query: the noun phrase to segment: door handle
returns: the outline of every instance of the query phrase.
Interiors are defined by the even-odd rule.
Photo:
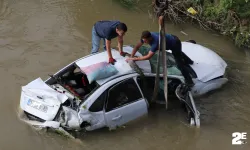
[[[113,120],[111,121],[115,121],[121,118],[123,116],[120,115],[111,119]]]

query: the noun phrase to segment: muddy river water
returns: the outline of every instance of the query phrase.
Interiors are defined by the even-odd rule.
[[[186,25],[177,26],[167,22],[167,31],[178,36],[183,40],[194,39],[199,43],[214,50],[224,58],[228,64],[228,74],[229,82],[221,89],[196,100],[197,106],[201,113],[201,129],[191,128],[181,121],[181,115],[178,108],[167,111],[163,109],[152,110],[147,117],[135,122],[129,124],[126,128],[111,132],[106,129],[99,130],[88,134],[76,141],[67,139],[56,134],[50,133],[41,133],[33,130],[28,126],[18,120],[17,113],[20,97],[20,88],[32,80],[38,77],[45,79],[49,73],[53,73],[74,60],[90,53],[91,43],[91,32],[92,26],[97,20],[114,19],[120,20],[124,22],[128,25],[128,32],[125,37],[125,44],[135,44],[139,39],[142,30],[147,29],[153,31],[158,31],[158,25],[149,15],[147,9],[151,9],[146,0],[141,3],[135,11],[126,9],[114,1],[110,0],[0,0],[0,7],[0,98],[0,150],[81,150],[85,149],[92,150],[126,150],[130,149],[143,150],[192,150],[196,149],[203,150],[210,150],[214,149],[225,150],[250,149],[250,105],[250,57],[249,52],[236,48],[230,40],[219,35],[201,30],[191,25]],[[247,137],[247,144],[239,146],[232,146],[232,132],[248,132]],[[183,31],[189,35],[183,35],[180,31]],[[113,46],[116,46],[116,42],[113,42]]]

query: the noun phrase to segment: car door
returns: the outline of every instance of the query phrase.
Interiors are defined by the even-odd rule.
[[[188,91],[185,98],[186,101],[189,109],[192,114],[190,120],[191,118],[190,124],[192,125],[196,125],[194,126],[200,127],[200,114],[196,107],[193,97],[191,93],[191,91]]]
[[[185,95],[181,97],[179,94],[180,94],[180,89],[181,85],[179,85],[176,90],[176,94],[179,100],[183,102],[184,102],[185,105],[188,113],[188,117],[190,121],[191,126],[192,125],[196,125],[194,126],[200,127],[200,114],[196,107],[193,97],[191,93],[191,91],[189,91],[185,92]]]
[[[84,128],[88,131],[90,131],[105,127],[106,125],[106,123],[104,115],[104,106],[107,95],[107,93],[105,90],[90,106],[88,110],[88,113],[83,112],[85,113],[80,117],[85,118],[87,118],[87,120],[85,120],[89,125]]]
[[[142,94],[139,89],[133,78],[131,78],[123,81],[115,85],[109,89],[107,99],[105,105],[105,117],[107,126],[112,129],[127,123],[140,117],[147,114],[148,112],[148,106],[145,99],[143,98]]]

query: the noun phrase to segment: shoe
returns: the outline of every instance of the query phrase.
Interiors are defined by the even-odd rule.
[[[185,83],[181,85],[181,89],[182,93],[187,93],[185,92],[191,91],[191,90],[194,85],[194,83],[191,83],[187,84],[189,83]]]
[[[193,65],[194,63],[194,61],[190,60],[184,60],[185,64],[189,65]]]
[[[181,100],[185,99],[185,95],[186,91],[185,93],[186,89],[184,88],[186,88],[185,84],[181,84],[180,89],[179,89],[177,94],[179,98],[183,99]]]
[[[194,83],[189,83],[187,84],[186,85],[191,89],[194,85]]]
[[[191,65],[195,64],[194,63],[194,61],[192,61],[188,64]]]

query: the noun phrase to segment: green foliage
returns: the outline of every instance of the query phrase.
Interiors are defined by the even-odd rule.
[[[220,0],[220,5],[221,7],[220,8],[227,10],[233,8],[231,7],[235,6],[235,1],[233,0]]]
[[[231,35],[234,39],[236,45],[239,46],[246,46],[250,47],[250,42],[249,37],[250,31],[249,33],[250,27],[250,2],[247,1],[249,0],[217,0],[217,3],[213,2],[212,4],[210,0],[204,0],[203,10],[202,17],[205,21],[213,21],[219,24],[223,24],[223,27],[221,28],[222,32],[226,33],[227,35]]]
[[[181,7],[185,6],[188,7],[183,9],[187,9],[190,7],[196,7],[200,4],[202,6],[202,10],[198,9],[195,9],[200,11],[199,18],[205,22],[212,22],[216,25],[211,26],[226,35],[232,36],[236,45],[240,47],[242,46],[246,46],[250,48],[250,35],[249,37],[250,31],[250,0],[188,0],[184,2],[181,2],[181,0],[177,0],[173,2],[179,3],[180,2],[182,3]],[[149,3],[153,1],[151,0],[113,0],[117,2],[118,2],[128,9],[137,9],[137,7],[143,3]]]
[[[221,20],[225,18],[225,11],[222,9],[212,6],[207,6],[208,7],[204,10],[203,14],[203,17],[205,17],[205,19],[213,21],[217,21]]]
[[[250,35],[249,28],[248,28],[245,26],[242,27],[237,30],[239,32],[235,32],[235,43],[237,46],[241,46],[244,45],[248,47],[249,49],[250,47]]]

